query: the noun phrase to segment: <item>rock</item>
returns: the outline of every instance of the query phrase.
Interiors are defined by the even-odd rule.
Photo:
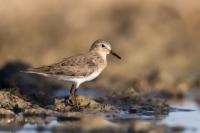
[[[13,89],[4,89],[0,90],[0,110],[1,108],[0,114],[5,115],[3,114],[8,114],[15,115],[19,113],[23,113],[23,115],[37,115],[50,114],[51,112],[47,109],[43,108],[38,105],[34,103],[30,103],[32,102],[26,98],[26,96],[20,94],[17,88]]]
[[[5,90],[0,90],[0,107],[6,109],[14,111],[16,113],[20,112],[25,109],[30,107],[31,103],[27,101],[26,101],[24,97],[20,95],[19,94],[17,91],[17,89],[3,89]]]
[[[46,115],[50,114],[49,110],[39,107],[35,108],[31,108],[25,109],[23,114],[26,116],[30,116],[29,115],[31,116],[36,115]]]
[[[14,116],[16,114],[11,110],[9,110],[4,108],[0,108],[0,116]]]
[[[72,108],[72,107],[68,105],[66,100],[64,99],[62,99],[56,98],[54,102],[54,108],[53,106],[54,110],[61,112],[66,112],[71,110]]]
[[[109,111],[113,110],[113,107],[108,105],[109,104],[102,104],[98,103],[94,100],[93,100],[90,98],[86,96],[77,96],[76,98],[77,102],[76,100],[78,106],[84,111],[85,110],[102,111]],[[74,109],[75,109],[75,97],[70,96],[68,97],[66,98],[68,99],[60,99],[56,98],[55,100],[54,107],[56,111],[62,111],[63,113],[63,111],[67,112],[65,111],[70,111]]]
[[[169,106],[164,99],[152,97],[153,98],[143,98],[145,97],[141,98],[141,100],[140,100],[135,104],[130,105],[129,108],[129,112],[132,113],[140,113],[144,115],[158,115],[160,114],[165,115],[169,113],[170,106],[169,108]]]
[[[95,108],[99,106],[99,104],[95,101],[89,98],[90,97],[82,96],[78,96],[77,99],[79,106],[84,107]]]

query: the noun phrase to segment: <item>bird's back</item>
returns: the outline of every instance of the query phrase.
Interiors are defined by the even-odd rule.
[[[66,58],[61,61],[57,63],[52,64],[47,66],[44,66],[36,68],[32,68],[27,70],[28,73],[33,73],[40,74],[46,76],[58,75],[62,75],[72,77],[76,77],[87,76],[93,73],[98,69],[102,67],[105,67],[107,63],[101,56],[96,53],[93,53],[89,52],[85,54],[82,54]]]

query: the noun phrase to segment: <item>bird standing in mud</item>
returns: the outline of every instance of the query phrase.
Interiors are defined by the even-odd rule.
[[[27,73],[32,73],[41,75],[54,78],[60,80],[68,81],[72,82],[72,86],[70,90],[70,96],[72,96],[74,101],[74,103],[77,107],[77,102],[76,98],[77,94],[77,89],[80,85],[81,84],[87,81],[90,81],[94,79],[104,70],[107,65],[107,54],[111,54],[115,56],[120,59],[121,59],[121,57],[111,50],[111,46],[109,42],[104,40],[96,40],[92,45],[87,53],[69,57],[64,59],[60,62],[49,65],[36,68],[31,68],[25,71]]]

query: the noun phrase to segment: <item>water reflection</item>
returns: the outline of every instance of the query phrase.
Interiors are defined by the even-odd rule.
[[[193,101],[189,99],[185,101],[184,104],[178,105],[180,104],[176,104],[178,103],[171,105],[175,107],[172,111],[166,118],[161,121],[161,123],[166,124],[170,126],[181,126],[187,129],[185,132],[195,132],[199,133],[200,131],[200,111],[198,105]]]

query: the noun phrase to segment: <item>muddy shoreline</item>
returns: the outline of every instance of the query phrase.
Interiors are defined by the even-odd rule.
[[[132,114],[152,116],[167,115],[169,112],[170,107],[163,99],[157,98],[149,98],[142,96],[133,96],[130,92],[129,95],[120,96],[112,94],[112,97],[105,96],[94,100],[86,96],[77,96],[81,106],[82,107],[78,110],[66,102],[66,98],[54,98],[54,104],[46,106],[39,106],[35,100],[28,97],[20,93],[19,88],[13,88],[11,89],[0,89],[0,106],[1,118],[0,125],[4,125],[4,129],[9,128],[11,124],[13,130],[14,130],[23,125],[25,125],[28,123],[40,125],[43,124],[50,124],[54,119],[63,126],[60,127],[58,126],[52,127],[60,131],[83,131],[87,130],[92,131],[105,130],[106,132],[113,131],[118,131],[121,127],[124,131],[130,128],[131,130],[136,131],[135,127],[131,127],[130,123],[123,124],[119,124],[112,122],[121,119],[115,114],[119,114],[122,110]],[[92,120],[94,125],[87,125],[87,123]],[[146,124],[152,128],[153,125]],[[145,124],[145,123],[139,121],[137,122]],[[112,121],[108,121],[109,118]]]
[[[78,97],[80,104],[83,105],[79,110],[67,104],[67,98],[52,98],[55,102],[51,105],[42,106],[37,104],[36,100],[27,96],[22,94],[18,88],[9,88],[5,89],[0,89],[0,108],[1,114],[0,125],[0,130],[5,131],[38,131],[61,132],[100,132],[143,132],[147,133],[154,132],[158,133],[161,132],[166,132],[169,130],[176,132],[181,132],[185,130],[185,127],[181,126],[168,126],[164,124],[160,124],[152,121],[163,119],[163,118],[168,116],[172,108],[170,107],[168,102],[163,98],[150,95],[146,94],[137,94],[130,90],[123,93],[125,95],[117,95],[117,93],[113,93],[107,97],[107,95],[100,97],[94,99],[88,96],[82,96],[82,95]]]
[[[130,82],[124,82],[128,85],[122,88],[120,84],[114,84],[116,82],[112,80],[109,82],[114,82],[113,84],[113,88],[103,89],[97,86],[95,87],[91,86],[87,88],[86,86],[78,90],[78,102],[80,106],[79,109],[69,104],[69,98],[66,88],[70,87],[62,83],[54,80],[34,75],[29,75],[19,72],[22,70],[27,68],[29,66],[19,63],[12,63],[5,66],[0,72],[0,130],[5,131],[33,131],[66,132],[64,131],[76,132],[80,131],[85,132],[96,132],[100,131],[109,132],[143,132],[147,133],[152,132],[166,132],[169,130],[177,132],[184,131],[186,127],[177,125],[171,126],[165,124],[161,124],[153,121],[158,121],[168,117],[174,108],[172,108],[169,101],[172,101],[185,99],[188,88],[199,88],[198,78],[191,82],[185,82],[182,80],[168,84],[160,71],[154,71],[147,76],[139,79],[134,79]],[[195,100],[199,103],[198,96]],[[122,81],[119,78],[118,81]]]

